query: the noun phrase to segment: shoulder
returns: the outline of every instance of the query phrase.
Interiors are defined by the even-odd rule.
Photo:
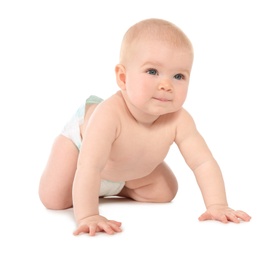
[[[175,128],[180,129],[189,127],[191,124],[192,126],[194,125],[194,121],[192,117],[188,111],[186,109],[182,108],[177,111],[173,113],[167,114],[163,116],[160,117],[163,118],[172,124]]]
[[[195,122],[193,118],[189,112],[186,109],[182,108],[180,110],[175,113],[175,120],[176,138],[175,136],[176,142],[180,142],[188,136],[192,134],[197,132],[197,130]]]
[[[117,131],[120,127],[121,122],[120,118],[121,102],[119,96],[120,95],[115,94],[98,104],[93,110],[93,111],[87,121],[85,128],[88,128],[88,130],[95,129],[101,131]]]
[[[117,93],[116,93],[108,98],[102,102],[97,106],[97,110],[102,111],[108,113],[119,113],[120,109],[121,111],[121,106],[125,105],[124,104],[122,97],[119,93],[118,91]]]
[[[110,116],[110,115],[114,116],[119,112],[120,108],[120,104],[119,97],[117,97],[117,94],[115,94],[103,101],[97,105],[93,112],[93,115],[94,119],[99,119],[99,116],[104,118]],[[115,119],[115,118],[116,117],[112,118]]]
[[[104,118],[109,121],[115,122],[121,124],[127,119],[128,115],[128,109],[121,93],[119,91],[99,104],[95,110],[94,116],[98,118],[100,115],[100,119]]]
[[[176,120],[177,124],[177,126],[181,127],[184,126],[186,127],[187,126],[196,124],[194,122],[194,121],[193,117],[191,115],[186,109],[182,108],[180,110],[175,113]]]

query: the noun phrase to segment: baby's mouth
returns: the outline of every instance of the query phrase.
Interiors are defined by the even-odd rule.
[[[171,101],[169,99],[161,97],[154,97],[153,99],[163,102],[166,102]]]

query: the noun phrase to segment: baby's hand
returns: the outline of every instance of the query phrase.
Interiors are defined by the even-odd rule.
[[[200,221],[211,220],[215,220],[219,221],[223,223],[228,223],[228,221],[230,221],[236,223],[240,223],[240,220],[245,221],[249,221],[251,218],[248,214],[242,211],[238,210],[235,211],[227,206],[217,205],[213,205],[209,207],[208,207],[205,213],[202,214],[199,218]]]
[[[122,231],[121,226],[121,222],[119,222],[112,220],[108,220],[104,217],[99,215],[95,215],[82,219],[79,223],[77,230],[72,234],[77,235],[78,235],[82,233],[87,233],[91,236],[93,236],[98,232],[105,232],[110,235],[111,235],[117,232],[121,232]]]

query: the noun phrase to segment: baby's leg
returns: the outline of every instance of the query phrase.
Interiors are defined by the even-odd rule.
[[[72,207],[72,187],[74,176],[76,171],[78,154],[79,152],[77,148],[72,141],[63,135],[59,135],[56,139],[53,145],[51,153],[46,167],[40,180],[39,193],[40,198],[45,207],[52,209],[64,209]]]
[[[173,173],[170,169],[165,162],[161,163],[152,173],[142,178],[130,181],[127,181],[125,186],[119,195],[131,198],[137,201],[146,202],[170,202],[175,196],[177,192],[178,188],[178,184],[176,179]]]

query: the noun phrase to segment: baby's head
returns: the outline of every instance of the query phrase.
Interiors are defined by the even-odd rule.
[[[159,41],[164,42],[174,48],[184,49],[184,51],[189,51],[193,56],[193,49],[192,45],[190,41],[183,31],[175,25],[165,20],[151,18],[153,19],[149,19],[143,20],[137,23],[128,29],[124,36],[121,47],[120,54],[120,64],[126,65],[129,60],[130,62],[130,56],[133,51],[134,53],[134,46],[140,41]]]
[[[148,19],[140,22],[129,28],[124,37],[122,43],[120,57],[120,63],[115,67],[117,83],[120,88],[128,106],[152,117],[152,120],[158,116],[178,111],[182,106],[186,98],[193,60],[193,50],[191,42],[185,34],[175,25],[167,21],[159,19]]]

